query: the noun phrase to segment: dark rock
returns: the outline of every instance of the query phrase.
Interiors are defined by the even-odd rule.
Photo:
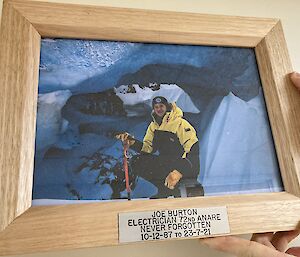
[[[80,94],[69,97],[71,98],[67,102],[64,108],[68,108],[68,105],[71,105],[75,111],[79,111],[82,113],[90,115],[103,115],[122,116],[126,114],[123,108],[123,103],[120,98],[116,96],[116,95],[112,89],[106,91],[98,93],[92,93]]]

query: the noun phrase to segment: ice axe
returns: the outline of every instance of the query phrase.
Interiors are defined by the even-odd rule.
[[[124,133],[120,133],[115,136],[117,139],[121,139],[123,144],[123,164],[125,176],[125,180],[127,195],[128,200],[131,200],[131,190],[129,180],[128,160],[129,157],[128,157],[127,153],[130,146],[129,141],[133,139],[127,132],[127,138],[124,140],[123,141],[121,135]]]
[[[125,140],[123,143],[123,163],[125,175],[125,180],[127,195],[128,200],[131,200],[131,190],[129,182],[129,178],[128,163],[128,157],[127,152],[129,148],[129,145],[128,140]]]

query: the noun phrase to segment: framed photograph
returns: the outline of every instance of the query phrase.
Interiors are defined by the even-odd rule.
[[[280,21],[275,19],[240,17],[64,4],[22,0],[4,1],[1,28],[0,55],[1,118],[0,129],[1,152],[0,157],[0,255],[7,255],[78,248],[115,245],[122,243],[153,240],[164,240],[287,230],[295,228],[300,220],[300,132],[300,122],[295,110],[300,108],[300,97],[287,77],[292,70]]]

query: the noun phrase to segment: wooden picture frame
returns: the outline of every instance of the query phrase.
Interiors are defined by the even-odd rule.
[[[3,6],[0,46],[0,178],[0,249],[0,255],[21,254],[35,252],[114,245],[118,245],[118,213],[175,208],[227,206],[231,234],[287,230],[294,229],[300,220],[300,121],[296,111],[300,109],[300,96],[292,85],[287,75],[292,69],[280,21],[276,19],[237,17],[174,12],[102,7],[19,0],[5,0]],[[163,200],[92,203],[79,205],[41,206],[31,207],[32,193],[38,78],[41,37],[96,39],[142,42],[244,47],[254,48],[256,55],[281,172],[285,192],[208,197],[199,197]]]

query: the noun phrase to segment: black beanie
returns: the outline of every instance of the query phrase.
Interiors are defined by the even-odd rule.
[[[152,108],[153,108],[155,104],[160,104],[160,103],[165,105],[168,109],[169,105],[169,104],[167,100],[167,99],[161,96],[156,96],[158,97],[153,98],[152,103]]]

